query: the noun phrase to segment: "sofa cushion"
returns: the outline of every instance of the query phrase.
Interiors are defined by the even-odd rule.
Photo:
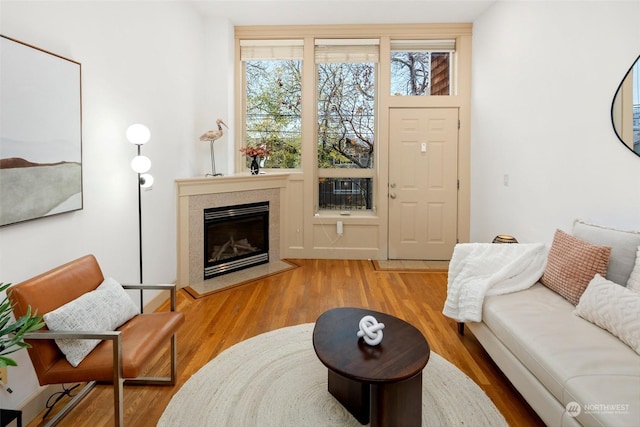
[[[640,292],[640,245],[637,250],[636,258],[634,267],[630,275],[627,285],[628,288],[637,292]]]
[[[555,233],[545,269],[540,282],[562,296],[574,305],[578,303],[580,297],[595,274],[606,275],[611,248],[603,246],[598,246],[572,236],[558,229]]]
[[[570,378],[565,385],[565,399],[569,402],[580,403],[581,411],[577,418],[583,426],[601,426],[636,427],[640,425],[640,411],[639,407],[640,395],[639,385],[640,379],[640,374],[628,375],[603,376],[591,375]]]
[[[627,283],[635,262],[637,250],[640,245],[640,231],[624,230],[616,228],[591,224],[581,220],[574,221],[572,234],[578,238],[592,243],[598,245],[611,247],[611,255],[607,271],[605,277],[613,282],[624,286]]]
[[[483,321],[499,339],[549,391],[563,406],[575,401],[581,405],[621,403],[629,406],[626,413],[606,414],[584,411],[577,418],[584,425],[636,425],[640,415],[640,356],[612,334],[585,320],[572,314],[575,307],[562,297],[539,283],[528,289],[515,293],[486,297],[483,307]]]
[[[640,354],[640,294],[610,281],[597,274],[587,287],[574,311],[575,314],[603,328],[619,338],[633,349]]]
[[[121,285],[112,278],[107,278],[95,290],[87,293],[54,310],[43,315],[43,319],[50,330],[55,331],[86,331],[101,332],[114,330],[138,314],[138,309]],[[70,364],[75,367],[99,344],[101,340],[85,339],[57,339],[56,343]]]

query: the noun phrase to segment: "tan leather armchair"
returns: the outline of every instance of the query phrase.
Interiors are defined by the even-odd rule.
[[[40,385],[80,382],[88,382],[82,391],[47,424],[54,426],[99,382],[113,382],[115,426],[124,425],[123,404],[123,384],[140,384],[175,385],[177,373],[177,350],[176,331],[184,321],[184,314],[176,311],[176,290],[174,285],[124,285],[124,289],[157,289],[170,291],[171,311],[138,314],[116,330],[104,332],[94,331],[71,332],[49,331],[46,327],[29,335],[28,343],[32,346],[28,351]],[[9,299],[13,304],[14,315],[18,318],[26,313],[28,307],[37,309],[38,315],[43,315],[97,288],[105,279],[97,261],[93,255],[87,255],[13,286],[10,289]],[[69,363],[54,341],[61,338],[102,339],[101,343],[75,368]],[[171,346],[171,371],[169,377],[140,377],[146,364],[170,339]]]

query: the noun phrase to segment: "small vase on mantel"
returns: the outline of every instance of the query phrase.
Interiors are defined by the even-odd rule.
[[[252,161],[250,165],[250,170],[252,175],[257,175],[259,172],[259,162],[258,164],[257,157],[259,156],[253,156]]]

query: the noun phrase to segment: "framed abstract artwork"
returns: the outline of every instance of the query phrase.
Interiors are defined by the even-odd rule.
[[[82,185],[82,159],[81,64],[74,61],[5,36],[0,35],[0,226],[83,209]]]

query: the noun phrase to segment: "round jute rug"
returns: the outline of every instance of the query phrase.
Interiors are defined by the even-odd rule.
[[[235,427],[264,426],[282,427],[319,426],[361,426],[327,391],[327,370],[318,359],[313,349],[312,334],[314,324],[310,323],[271,331],[243,341],[224,351],[193,375],[173,397],[159,421],[157,426],[214,426]],[[507,426],[504,418],[483,391],[468,376],[433,351],[423,373],[423,426]]]

